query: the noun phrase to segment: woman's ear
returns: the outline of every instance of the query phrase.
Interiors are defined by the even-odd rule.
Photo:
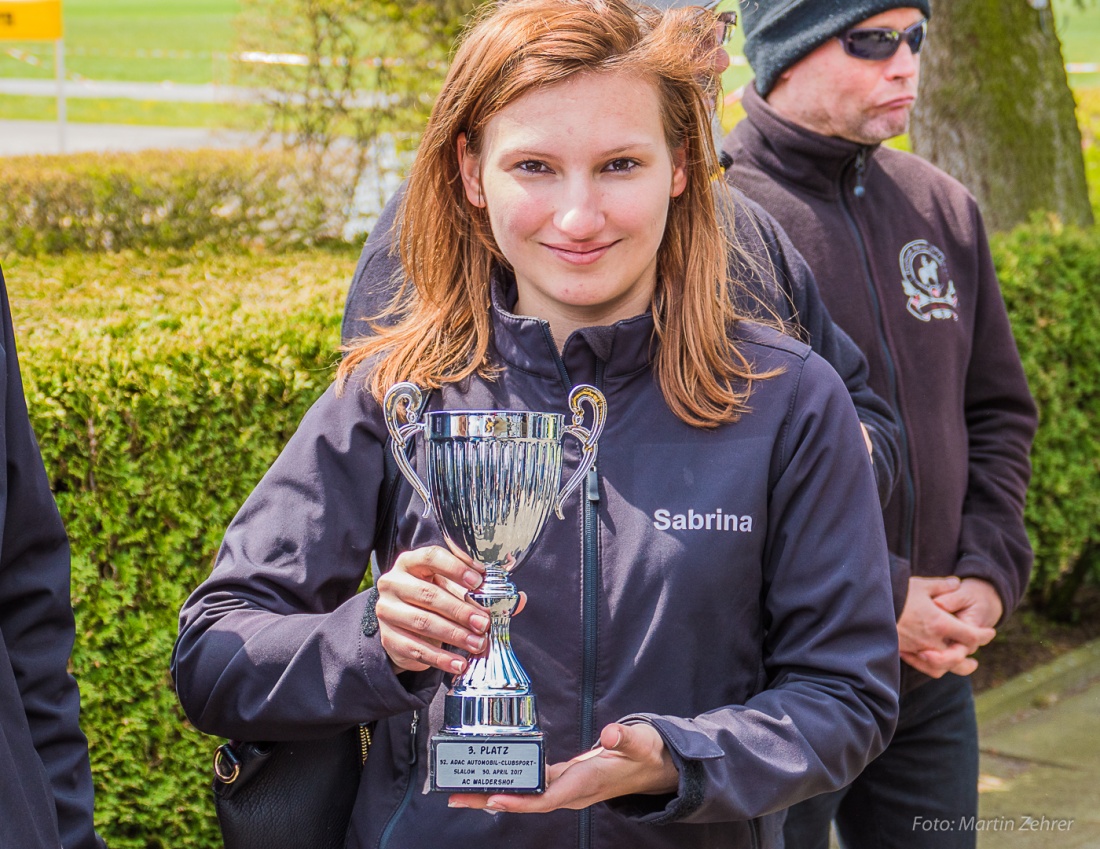
[[[685,146],[681,145],[671,151],[673,168],[672,178],[670,192],[670,197],[675,198],[681,195],[687,187],[687,159]]]
[[[481,188],[480,175],[480,158],[469,150],[466,133],[459,133],[456,143],[458,162],[466,196],[469,202],[475,207],[482,208],[486,206]]]

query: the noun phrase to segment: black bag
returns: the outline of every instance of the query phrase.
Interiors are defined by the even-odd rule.
[[[358,726],[333,737],[318,740],[271,743],[227,743],[218,748],[215,756],[213,785],[215,806],[226,849],[344,849],[347,831],[370,741],[368,726]]]

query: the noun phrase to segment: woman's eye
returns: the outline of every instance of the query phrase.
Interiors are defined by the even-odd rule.
[[[610,161],[606,167],[607,170],[613,172],[628,172],[637,167],[639,163],[635,160],[627,158],[621,158]]]
[[[520,170],[527,173],[543,173],[548,170],[545,163],[535,160],[529,160],[518,163],[516,167]]]

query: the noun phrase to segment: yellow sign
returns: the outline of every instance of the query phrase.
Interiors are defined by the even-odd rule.
[[[49,41],[62,39],[62,7],[61,0],[0,0],[0,41],[38,40]]]

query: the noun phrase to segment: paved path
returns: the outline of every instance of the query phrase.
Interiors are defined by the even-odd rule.
[[[65,83],[65,95],[67,99],[127,99],[131,100],[200,103],[243,103],[288,98],[299,101],[300,95],[214,84],[184,84],[167,81],[158,83],[146,82],[101,81],[85,79],[67,79]],[[0,94],[56,98],[58,91],[57,80],[41,78],[0,78]],[[374,108],[384,103],[388,96],[377,92],[364,92],[359,96],[348,100],[348,105],[358,108]]]
[[[956,823],[926,819],[921,828],[944,832],[962,828],[976,832],[978,849],[1100,849],[1100,639],[984,693],[977,697],[980,749],[979,812],[972,822]],[[830,849],[840,849],[835,833],[831,835]]]
[[[65,130],[65,149],[66,153],[97,151],[131,151],[173,148],[182,149],[247,147],[258,143],[256,134],[223,130],[99,124],[68,123]],[[59,128],[57,122],[25,121],[0,121],[0,156],[31,154],[55,154],[60,152]]]
[[[256,93],[248,89],[212,84],[184,84],[169,82],[154,83],[81,80],[66,80],[64,95],[68,98],[121,99],[176,102],[211,103],[240,102],[256,98]],[[0,78],[0,94],[28,96],[57,97],[57,80],[45,79]]]
[[[981,749],[980,809],[976,824],[979,849],[1095,849],[1100,846],[1100,641],[1094,642],[980,696],[978,702]]]

